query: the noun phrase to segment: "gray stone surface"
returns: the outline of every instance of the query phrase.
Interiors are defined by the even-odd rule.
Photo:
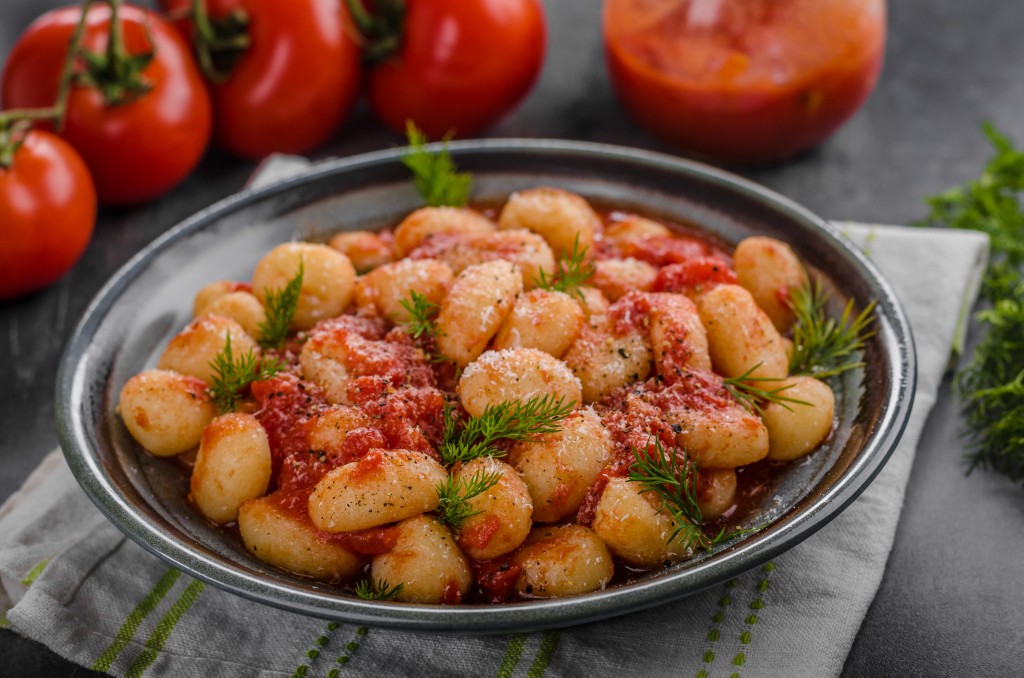
[[[786,165],[743,173],[804,204],[825,217],[903,224],[923,217],[922,198],[977,174],[989,152],[977,128],[988,119],[1024,143],[1024,39],[1024,6],[1017,0],[899,0],[891,3],[888,53],[880,86],[865,108],[825,145]],[[883,582],[847,662],[845,676],[1021,676],[1024,654],[1024,493],[1005,479],[982,472],[965,477],[958,414],[947,385],[933,415],[914,468],[895,545]],[[253,166],[212,151],[195,174],[168,196],[132,210],[102,210],[94,239],[81,263],[56,286],[28,298],[0,305],[0,384],[0,502],[12,493],[56,441],[53,420],[53,386],[59,354],[74,324],[95,291],[134,252],[181,219],[240,187]],[[665,150],[624,117],[604,74],[597,0],[547,0],[551,44],[542,78],[523,106],[492,130],[490,136],[554,137],[591,140]],[[38,645],[0,631],[0,676],[87,675]],[[317,156],[349,154],[397,144],[400,139],[376,125],[362,108]],[[0,4],[0,61],[24,26],[44,10],[62,3],[52,0],[3,0]]]

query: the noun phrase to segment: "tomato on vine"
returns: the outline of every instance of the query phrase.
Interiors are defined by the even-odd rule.
[[[156,198],[184,179],[201,159],[211,135],[210,99],[187,46],[175,29],[152,11],[110,0],[98,6],[87,2],[81,44],[73,55],[75,68],[59,134],[81,154],[93,177],[101,203],[128,204]],[[3,72],[2,97],[4,108],[37,108],[51,106],[56,101],[71,37],[82,17],[83,7],[71,6],[47,12],[30,25],[12,49]]]
[[[303,153],[319,145],[333,134],[351,110],[359,90],[360,74],[359,50],[340,0],[159,0],[162,8],[177,15],[191,14],[191,27],[186,31],[194,45],[206,78],[210,83],[214,106],[216,142],[223,148],[244,157],[256,159],[274,152]]]
[[[538,0],[373,0],[371,5],[361,0],[346,0],[354,21],[367,42],[364,55],[370,66],[368,89],[371,106],[379,118],[392,129],[403,133],[409,120],[434,139],[453,131],[456,136],[472,136],[495,122],[521,101],[534,83],[542,65],[546,46],[546,29],[543,8]]]
[[[72,147],[54,134],[4,124],[0,129],[0,300],[7,300],[49,285],[66,273],[82,255],[94,229],[97,199],[93,183],[85,164]]]

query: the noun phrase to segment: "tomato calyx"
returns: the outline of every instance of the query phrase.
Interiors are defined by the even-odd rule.
[[[94,0],[83,0],[80,17],[71,38],[62,68],[56,100],[52,106],[45,108],[29,108],[0,111],[0,169],[9,170],[13,165],[14,157],[25,141],[35,122],[50,122],[58,132],[62,129],[67,108],[67,102],[75,75],[75,59],[80,47],[85,28],[87,13]]]
[[[76,50],[84,65],[84,70],[76,75],[75,79],[77,84],[93,88],[100,92],[106,105],[111,107],[123,105],[136,100],[151,90],[153,85],[141,74],[156,56],[153,48],[137,54],[128,54],[124,41],[123,26],[119,16],[121,0],[106,0],[111,8],[108,45],[104,52],[94,52],[83,49]],[[153,41],[147,26],[147,39],[152,47]],[[83,16],[87,11],[87,7],[83,7]]]
[[[211,82],[218,84],[225,82],[229,77],[239,59],[251,47],[251,38],[249,34],[249,16],[243,9],[236,9],[223,18],[215,19],[210,17],[204,0],[192,0],[190,17],[195,30],[193,39],[198,63],[205,77]]]
[[[380,64],[396,53],[401,46],[403,39],[406,4],[405,0],[373,0],[372,9],[368,9],[363,0],[346,0],[346,4],[358,34],[357,38],[363,49],[363,62],[370,66]]]

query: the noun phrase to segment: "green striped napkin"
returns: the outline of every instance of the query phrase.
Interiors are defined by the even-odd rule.
[[[58,451],[50,455],[0,511],[0,624],[36,640],[74,662],[119,676],[276,676],[493,676],[497,678],[614,675],[725,677],[756,676],[820,677],[838,675],[878,585],[890,551],[916,446],[945,369],[955,334],[962,329],[961,308],[972,305],[988,248],[983,236],[974,233],[840,224],[880,266],[905,304],[916,336],[920,372],[914,410],[900,446],[876,480],[855,503],[827,527],[782,556],[719,587],[658,608],[602,622],[557,631],[489,637],[457,637],[376,629],[300,616],[241,599],[177,572],[126,538],[100,515],[76,484]],[[263,167],[263,180],[306,166],[301,161],[279,160]]]

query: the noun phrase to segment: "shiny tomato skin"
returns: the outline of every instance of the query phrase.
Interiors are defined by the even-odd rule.
[[[208,0],[207,7],[212,19],[221,19],[237,9],[247,14],[251,47],[242,55],[225,81],[211,85],[215,118],[215,139],[220,146],[239,156],[257,159],[276,152],[297,154],[307,152],[327,140],[339,127],[353,107],[359,91],[361,72],[359,48],[351,37],[355,33],[340,0]],[[192,0],[161,0],[161,6],[168,10],[187,9]]]
[[[94,229],[97,199],[93,183],[85,163],[71,146],[55,135],[41,130],[36,130],[29,133],[23,144],[15,154],[10,169],[0,168],[0,300],[7,300],[47,286],[60,278],[74,265],[86,248]]]
[[[399,51],[371,70],[368,91],[372,108],[382,121],[396,131],[404,132],[407,120],[411,120],[430,137],[439,138],[452,131],[459,137],[472,136],[498,120],[524,97],[535,81],[543,62],[546,46],[546,27],[543,9],[538,0],[408,0],[402,43]]]
[[[188,175],[202,157],[210,139],[212,119],[209,97],[187,46],[175,29],[156,14],[138,7],[123,4],[120,13],[128,54],[140,54],[153,47],[156,57],[141,73],[152,89],[132,101],[107,107],[99,90],[81,85],[73,86],[62,136],[79,152],[92,173],[101,203],[115,205],[138,203],[164,194]],[[78,7],[66,7],[43,14],[21,36],[8,58],[3,74],[2,97],[4,108],[42,107],[54,104],[62,64],[71,36],[80,15]],[[105,51],[109,37],[110,7],[96,4],[90,9],[82,46],[92,51]]]

